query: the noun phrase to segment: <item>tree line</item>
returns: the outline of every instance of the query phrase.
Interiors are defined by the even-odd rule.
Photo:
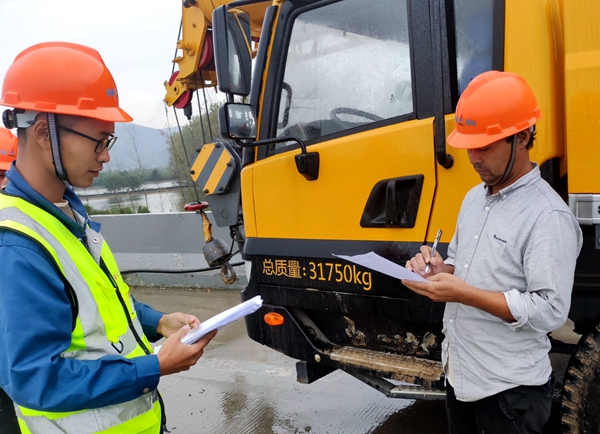
[[[143,191],[143,184],[149,182],[158,182],[176,179],[181,187],[181,192],[184,203],[205,200],[204,193],[198,189],[191,177],[190,170],[202,146],[207,143],[211,143],[220,138],[218,120],[218,112],[221,102],[213,102],[207,106],[208,112],[204,108],[199,115],[191,116],[187,124],[178,128],[169,127],[161,132],[168,146],[169,160],[167,167],[150,169],[144,168],[138,148],[138,139],[134,133],[129,132],[139,167],[135,169],[118,171],[112,170],[103,171],[94,182],[94,187],[105,187],[110,193],[128,192]],[[109,210],[97,210],[92,208],[88,210],[92,214],[149,212],[148,207],[135,207],[132,200],[132,208],[119,206]],[[178,115],[182,121],[182,112],[178,110]]]
[[[211,143],[220,138],[218,119],[218,112],[221,102],[212,102],[208,107],[208,113],[203,109],[201,115],[192,116],[187,125],[183,126],[179,129],[173,128],[171,134],[163,132],[166,137],[169,148],[169,154],[170,156],[168,168],[177,178],[183,184],[188,185],[192,182],[190,171],[202,146],[207,143]],[[180,110],[179,113],[180,118],[183,117]]]
[[[123,171],[105,171],[101,172],[98,178],[94,182],[94,187],[104,187],[110,192],[131,191],[135,191],[140,189],[145,182],[156,182],[177,179],[174,172],[168,166],[167,168],[141,169],[134,169]]]

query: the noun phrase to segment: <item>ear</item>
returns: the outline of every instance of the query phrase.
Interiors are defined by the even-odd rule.
[[[44,118],[39,120],[32,126],[28,130],[28,137],[31,137],[31,140],[35,141],[42,149],[46,150],[50,149],[49,130],[47,120]]]
[[[525,130],[518,133],[518,146],[521,147],[525,148],[529,142],[531,136],[531,132],[529,128]]]

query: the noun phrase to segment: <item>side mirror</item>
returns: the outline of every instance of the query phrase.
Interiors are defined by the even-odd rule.
[[[255,110],[251,105],[238,103],[224,103],[219,109],[219,123],[221,136],[225,138],[241,140],[255,140],[257,135],[256,118]]]
[[[228,10],[225,5],[215,9],[213,13],[213,41],[218,89],[224,93],[245,96],[249,95],[251,84],[251,72],[252,64],[250,16],[246,13],[237,9]]]

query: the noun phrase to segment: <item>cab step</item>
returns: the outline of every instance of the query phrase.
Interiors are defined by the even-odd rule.
[[[409,385],[407,384],[397,385],[385,379],[368,375],[349,372],[355,377],[368,385],[385,394],[388,398],[393,398],[427,400],[445,400],[446,396],[446,390],[441,388],[428,387],[417,385]]]
[[[392,373],[391,378],[401,381],[412,382],[406,380],[410,378],[418,378],[431,381],[437,381],[442,378],[443,370],[441,362],[419,358],[388,353],[379,352],[347,346],[334,350],[330,354],[330,358],[335,361],[339,362],[350,367],[360,368],[385,373]]]
[[[443,377],[443,368],[441,362],[414,357],[379,352],[351,347],[343,347],[330,352],[330,359],[336,361],[343,365],[341,368],[362,381],[370,385],[390,397],[412,399],[423,399],[434,400],[445,399],[445,393]],[[368,375],[356,371],[363,370],[377,373],[378,376]],[[392,383],[384,378],[410,384],[399,385]]]

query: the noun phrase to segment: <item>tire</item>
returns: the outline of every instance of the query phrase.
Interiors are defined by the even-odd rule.
[[[561,401],[561,412],[562,432],[566,434],[600,434],[600,322],[584,335],[577,344],[576,348],[569,361],[564,380]]]

